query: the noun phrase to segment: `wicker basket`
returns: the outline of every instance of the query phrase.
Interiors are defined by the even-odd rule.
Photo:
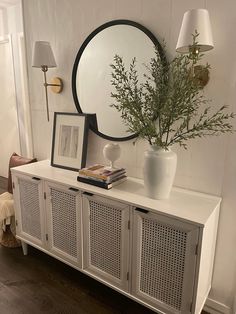
[[[10,228],[10,225],[7,225],[5,231],[3,231],[1,242],[0,242],[2,246],[10,248],[14,248],[22,246],[20,240],[16,239],[12,232]]]

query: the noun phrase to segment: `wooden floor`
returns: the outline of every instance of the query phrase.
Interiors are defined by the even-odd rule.
[[[114,314],[118,313],[143,314],[151,314],[153,312],[107,287],[86,276],[66,265],[31,247],[30,247],[28,256],[23,256],[20,248],[15,249],[5,248],[0,245],[0,314],[36,314],[40,313],[51,314]]]

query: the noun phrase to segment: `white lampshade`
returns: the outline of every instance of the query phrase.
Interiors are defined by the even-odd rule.
[[[209,14],[206,9],[193,9],[185,12],[182,23],[176,48],[176,51],[182,53],[188,53],[193,42],[193,33],[194,35],[196,30],[199,34],[196,40],[198,44],[198,47],[201,52],[213,49],[214,46],[213,41],[210,21]]]
[[[51,48],[50,43],[45,41],[36,41],[34,44],[33,50],[32,65],[34,67],[42,68],[40,67],[45,66],[46,66],[49,68],[55,67],[57,66],[55,60],[52,49]]]

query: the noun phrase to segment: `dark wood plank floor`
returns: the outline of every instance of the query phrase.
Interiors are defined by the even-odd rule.
[[[29,256],[23,256],[20,248],[15,249],[5,248],[0,245],[0,314],[36,314],[40,313],[53,314],[122,314],[128,313],[133,314],[151,314],[153,312],[96,281],[49,256],[31,247],[29,247]]]

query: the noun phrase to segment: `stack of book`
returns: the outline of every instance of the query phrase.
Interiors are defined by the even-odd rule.
[[[87,168],[83,168],[79,170],[79,174],[77,178],[77,180],[81,182],[86,183],[100,187],[106,189],[110,189],[114,186],[119,184],[123,182],[127,179],[126,172],[127,171],[123,168],[113,168],[99,164],[97,164]]]

